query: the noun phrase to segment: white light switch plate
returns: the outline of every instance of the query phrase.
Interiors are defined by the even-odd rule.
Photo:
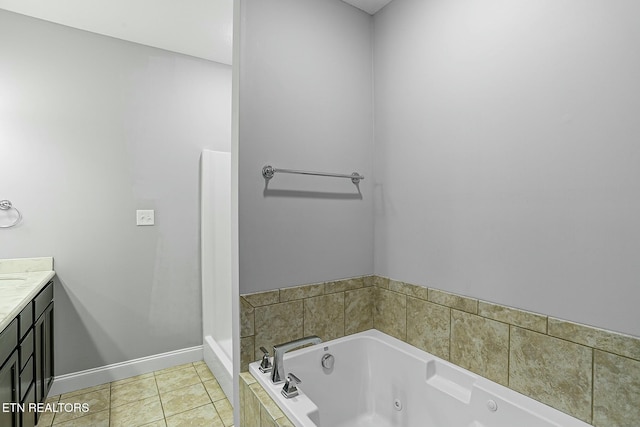
[[[139,226],[150,226],[154,225],[154,210],[137,210],[136,213],[136,224]]]

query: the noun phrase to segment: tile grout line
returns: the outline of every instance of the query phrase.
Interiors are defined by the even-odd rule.
[[[590,423],[593,424],[594,422],[594,402],[595,374],[595,361],[596,349],[592,347],[592,372],[591,393],[591,414]]]
[[[157,379],[156,372],[159,372],[157,371],[153,371],[153,376],[156,387],[156,388],[158,395],[158,399],[160,403],[161,410],[162,410],[163,420],[165,423],[165,427],[167,424],[166,419],[166,415],[164,410],[164,406],[161,397],[159,387],[157,381]]]

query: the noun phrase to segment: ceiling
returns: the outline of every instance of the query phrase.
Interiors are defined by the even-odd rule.
[[[377,12],[392,1],[390,0],[343,0],[343,1],[356,7],[372,15]]]
[[[0,8],[10,11],[68,26],[112,37],[227,64],[232,64],[233,0],[67,0],[63,1],[41,0],[0,0]],[[392,0],[342,0],[372,15],[388,4]]]
[[[63,1],[41,0],[0,0],[0,8],[64,25],[100,34],[231,65],[232,55],[233,0],[101,0],[67,0]]]

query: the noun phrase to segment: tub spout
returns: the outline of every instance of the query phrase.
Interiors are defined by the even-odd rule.
[[[284,381],[285,372],[284,368],[283,359],[284,354],[287,352],[308,344],[318,344],[323,341],[316,335],[302,338],[274,346],[273,351],[274,356],[273,361],[273,367],[271,373],[271,379],[272,383],[276,384]]]

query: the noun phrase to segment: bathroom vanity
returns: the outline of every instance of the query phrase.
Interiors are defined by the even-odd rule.
[[[52,383],[54,362],[53,351],[53,314],[54,304],[52,279],[54,275],[52,258],[35,258],[31,259],[0,260],[0,406],[0,427],[31,427],[36,426],[38,414],[34,409],[33,405],[44,401]]]

